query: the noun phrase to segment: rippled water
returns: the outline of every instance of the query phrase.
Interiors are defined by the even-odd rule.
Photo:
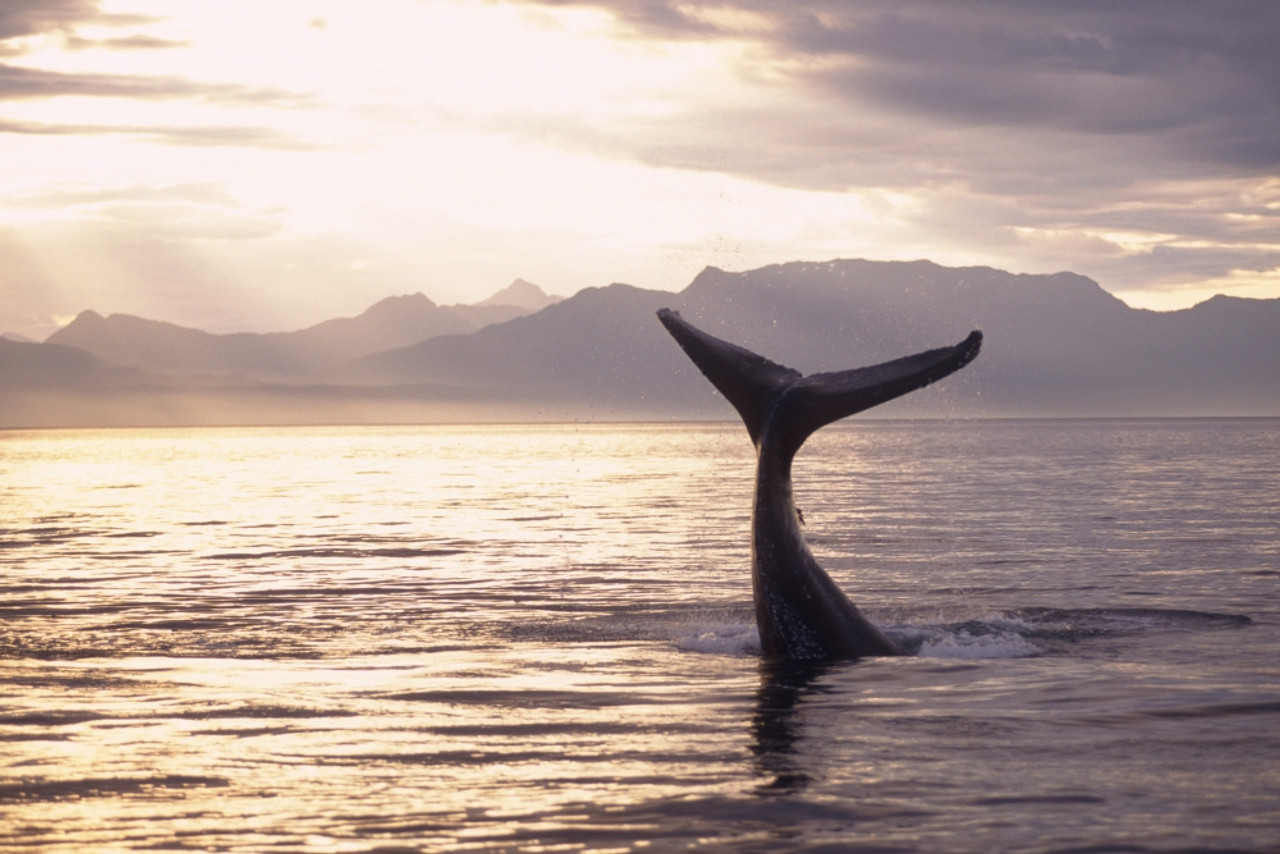
[[[1077,851],[1278,850],[1280,833],[1280,420],[1202,421],[850,422],[815,435],[797,463],[797,496],[815,553],[864,610],[917,655],[808,668],[768,667],[756,656],[747,564],[752,450],[739,424],[0,432],[0,849],[50,851],[203,850],[213,851],[674,850]]]

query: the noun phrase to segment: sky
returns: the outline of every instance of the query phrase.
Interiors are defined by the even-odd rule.
[[[219,332],[289,330],[360,311],[387,295],[422,292],[438,303],[476,302],[522,276],[561,296],[615,281],[679,291],[707,264],[737,271],[785,261],[863,258],[990,266],[1021,273],[1081,272],[1135,307],[1177,310],[1217,294],[1280,298],[1280,4],[1270,2],[906,0],[452,2],[447,0],[5,0],[0,5],[0,330],[41,340],[83,309],[141,315]]]

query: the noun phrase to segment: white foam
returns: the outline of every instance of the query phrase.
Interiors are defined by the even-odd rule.
[[[945,629],[934,626],[902,626],[891,629],[891,636],[909,647],[919,644],[919,657],[954,659],[990,659],[1030,657],[1042,654],[1043,650],[1013,629],[1026,627],[1019,620],[991,620],[992,624],[1005,621],[1011,625],[995,625],[996,631],[976,634],[964,629]],[[691,624],[673,638],[677,648],[686,652],[728,655],[757,655],[761,651],[758,629],[753,624]]]
[[[695,634],[677,639],[677,648],[683,651],[716,654],[738,655],[757,654],[760,649],[759,635],[756,627],[749,625],[720,625],[712,627],[696,627]]]
[[[992,634],[974,635],[967,631],[962,630],[957,632],[949,632],[925,642],[919,652],[920,657],[958,659],[988,659],[1029,657],[1041,654],[1041,649],[1020,635],[1006,632],[999,632]]]
[[[1038,628],[1020,618],[1010,616],[1000,613],[991,613],[982,618],[981,622],[998,630],[1020,634],[1031,631]]]

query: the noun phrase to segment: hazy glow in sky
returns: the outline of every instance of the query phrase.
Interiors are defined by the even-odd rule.
[[[452,2],[448,0],[4,0],[0,22],[0,330],[42,338],[83,308],[138,314],[218,331],[291,329],[362,310],[385,295],[421,291],[441,303],[478,301],[521,276],[561,295],[614,281],[678,291],[706,264],[741,270],[780,261],[859,257],[989,265],[1018,272],[1079,271],[1136,306],[1183,307],[1217,293],[1280,297],[1280,16],[1269,3],[1002,4],[986,2],[697,2]]]

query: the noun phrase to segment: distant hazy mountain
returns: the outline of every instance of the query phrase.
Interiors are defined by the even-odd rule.
[[[943,382],[876,409],[874,415],[999,416],[1280,415],[1280,301],[1217,297],[1184,311],[1158,313],[1130,308],[1087,278],[1072,274],[1015,275],[988,268],[946,268],[927,262],[836,261],[782,264],[736,274],[708,267],[680,294],[618,285],[588,289],[558,302],[520,280],[495,297],[521,304],[439,307],[420,295],[385,299],[357,318],[337,319],[294,333],[221,336],[138,318],[85,313],[43,345],[0,342],[0,426],[118,423],[344,423],[424,421],[735,417],[731,409],[695,369],[653,316],[667,305],[707,330],[806,373],[865,365],[960,341],[975,327],[986,334],[983,353],[973,364]],[[460,317],[460,307],[492,315]]]
[[[140,384],[147,379],[143,372],[111,364],[75,347],[19,341],[0,337],[0,390],[89,390]]]
[[[517,278],[512,284],[487,299],[475,304],[482,307],[493,306],[516,306],[526,310],[531,313],[538,311],[562,300],[562,297],[546,294],[540,287],[521,278]]]
[[[1015,275],[988,268],[945,268],[929,262],[836,261],[776,265],[738,274],[707,268],[679,295],[618,285],[588,290],[538,313],[468,335],[437,338],[406,348],[372,355],[338,367],[332,377],[348,382],[392,384],[429,383],[484,389],[519,400],[611,412],[623,417],[635,414],[731,414],[652,317],[657,307],[668,305],[711,332],[807,373],[869,364],[958,341],[975,327],[987,333],[982,357],[944,384],[887,405],[882,414],[1029,415],[1280,414],[1280,300],[1247,300],[1219,297],[1185,311],[1161,313],[1132,309],[1087,278],[1072,274]]]
[[[613,416],[628,417],[646,413],[664,415],[683,410],[698,414],[702,389],[690,395],[691,384],[671,385],[672,374],[684,371],[683,354],[669,347],[653,313],[676,298],[670,293],[617,284],[602,288],[590,288],[537,313],[462,336],[445,336],[408,347],[377,354],[337,367],[330,377],[335,382],[359,385],[412,385],[421,383],[483,389],[554,416],[566,408],[588,412],[596,405]]]
[[[504,302],[498,298],[510,291],[513,299],[531,302],[550,299],[536,286],[520,280],[479,305],[439,306],[420,293],[383,299],[357,317],[333,319],[295,332],[216,334],[119,313],[105,318],[93,311],[82,312],[72,323],[47,338],[47,343],[77,347],[115,364],[166,374],[226,374],[271,381],[299,381],[309,379],[333,364],[383,350],[409,345],[437,335],[465,333],[533,311],[518,302]]]

